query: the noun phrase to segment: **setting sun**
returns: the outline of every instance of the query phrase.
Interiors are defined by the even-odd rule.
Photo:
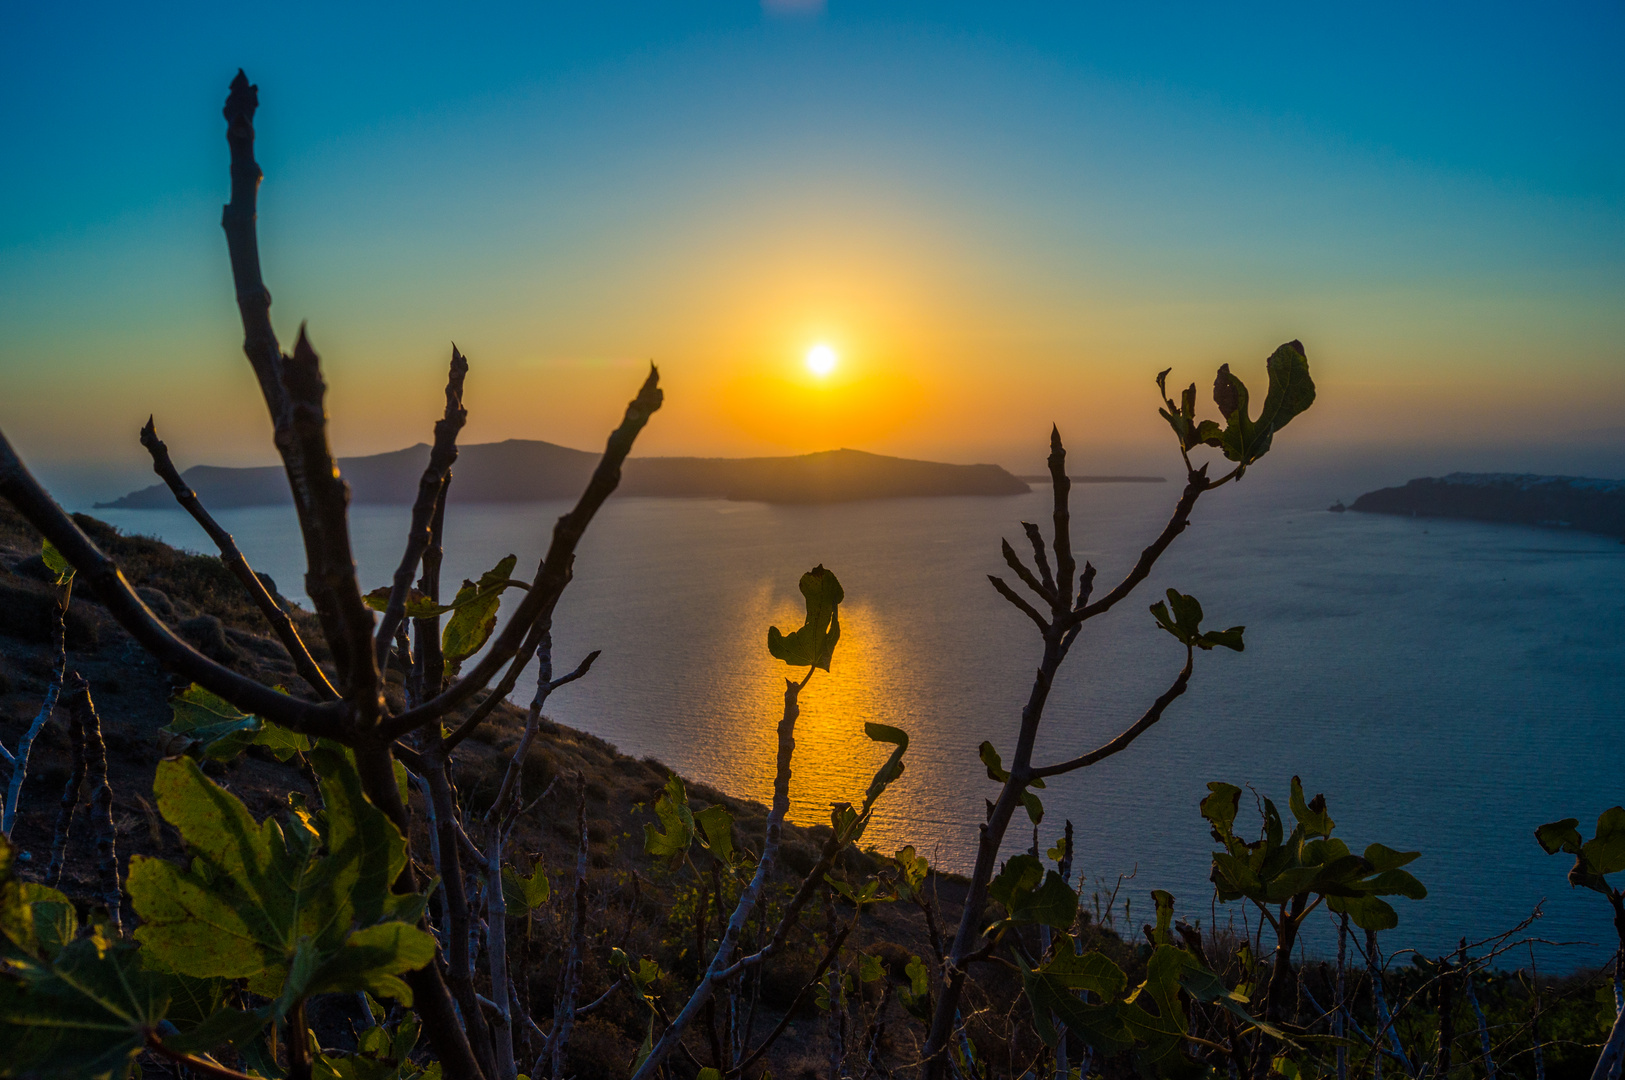
[[[829,345],[820,343],[811,347],[806,356],[806,365],[811,372],[820,377],[829,375],[834,371],[838,358],[836,353]]]

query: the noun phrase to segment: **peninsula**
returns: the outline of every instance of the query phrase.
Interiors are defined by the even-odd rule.
[[[1021,494],[1030,490],[1028,484],[995,464],[957,465],[884,456],[848,449],[797,456],[748,458],[646,457],[626,460],[619,495],[697,497],[777,503],[826,503],[897,497]],[[461,447],[449,498],[454,503],[525,502],[572,498],[580,492],[598,461],[598,455],[538,440],[509,440]],[[340,459],[339,465],[356,503],[411,504],[430,449],[422,443],[399,451]],[[216,509],[292,503],[282,467],[231,468],[198,465],[181,474],[207,506]],[[174,507],[173,497],[165,485],[155,483],[97,508],[150,509]]]
[[[1385,488],[1362,495],[1348,508],[1357,511],[1421,517],[1439,517],[1568,528],[1625,537],[1625,480],[1501,473],[1452,473],[1443,477],[1414,479],[1401,487]]]

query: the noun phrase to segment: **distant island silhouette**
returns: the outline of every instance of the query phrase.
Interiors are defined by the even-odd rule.
[[[846,449],[797,456],[746,458],[654,457],[627,459],[618,493],[624,495],[699,497],[775,503],[824,503],[900,497],[1022,494],[1030,490],[1028,484],[996,464],[958,465],[891,457]],[[506,503],[572,498],[581,492],[600,455],[537,440],[509,440],[461,447],[449,498],[456,503]],[[355,503],[411,504],[430,450],[427,443],[400,450],[338,461]],[[239,468],[199,465],[183,471],[183,477],[210,509],[292,504],[286,478],[281,466]],[[154,509],[174,507],[174,497],[162,483],[95,506],[102,509]]]
[[[1438,478],[1429,477],[1414,479],[1401,487],[1386,488],[1361,495],[1348,509],[1359,511],[1410,516],[1454,518],[1568,528],[1625,537],[1625,480],[1501,473],[1454,473]]]

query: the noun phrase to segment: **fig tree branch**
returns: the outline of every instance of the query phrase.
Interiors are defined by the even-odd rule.
[[[413,507],[406,548],[393,579],[388,604],[380,620],[375,637],[376,662],[381,668],[385,663],[390,642],[405,616],[405,607],[413,577],[432,539],[432,527],[443,489],[458,454],[457,435],[466,422],[467,413],[462,403],[464,381],[468,370],[467,361],[454,344],[445,393],[446,401],[444,415],[434,426],[434,440]]]
[[[495,636],[486,653],[469,672],[430,701],[383,722],[382,729],[387,738],[395,738],[444,715],[487,685],[496,672],[518,652],[537,619],[550,615],[571,578],[575,550],[595,514],[619,484],[623,464],[637,436],[663,401],[654,365],[636,398],[628,405],[621,425],[610,435],[603,456],[574,508],[557,521],[550,547],[531,586],[502,631]]]
[[[220,526],[203,506],[195,491],[187,485],[172,462],[166,445],[156,434],[154,418],[150,417],[140,434],[140,441],[152,457],[155,473],[165,482],[180,505],[204,530],[215,544],[225,565],[240,582],[288,652],[297,672],[312,688],[320,700],[335,700],[339,695],[311,655],[288,615],[276,602],[235,544],[232,535]]]
[[[302,326],[292,356],[282,354],[269,318],[270,296],[262,278],[257,241],[257,190],[262,174],[254,157],[254,116],[257,109],[257,90],[241,70],[232,82],[224,110],[231,161],[231,198],[222,217],[245,336],[244,349],[259,382],[273,423],[274,441],[283,460],[300,524],[307,556],[306,591],[316,609],[339,674],[343,697],[368,721],[380,711],[379,674],[372,647],[373,620],[360,595],[347,527],[348,492],[328,446],[321,365]]]
[[[1173,684],[1160,696],[1137,722],[1108,742],[1089,752],[1064,762],[1031,769],[1030,776],[1040,779],[1067,773],[1090,766],[1125,749],[1160,720],[1167,707],[1175,700],[1186,692],[1193,669],[1194,648],[1187,645],[1187,656],[1184,666]]]
[[[1205,465],[1200,469],[1189,472],[1187,483],[1169,521],[1157,538],[1143,551],[1135,565],[1121,582],[1098,601],[1080,607],[1067,617],[1066,622],[1079,623],[1103,613],[1130,594],[1136,586],[1146,578],[1158,559],[1176,537],[1188,527],[1190,514],[1199,496],[1214,485],[1207,477]]]
[[[244,710],[304,734],[347,742],[351,737],[344,721],[349,711],[341,702],[311,703],[280,693],[207,658],[174,633],[146,607],[112,560],[100,551],[29,472],[5,436],[0,431],[0,493],[55,546],[84,579],[115,620],[164,665]]]

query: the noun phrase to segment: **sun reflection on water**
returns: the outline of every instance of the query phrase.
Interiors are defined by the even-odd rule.
[[[871,604],[847,602],[841,606],[842,635],[829,672],[818,671],[801,694],[792,771],[790,821],[804,825],[827,823],[832,803],[859,803],[874,774],[890,753],[890,745],[872,742],[863,731],[866,721],[906,727],[899,699],[908,689],[888,676],[903,659],[890,646],[882,615]],[[725,768],[736,779],[730,790],[765,803],[771,799],[777,752],[777,726],[782,715],[785,678],[805,675],[805,669],[791,669],[767,654],[764,633],[769,624],[786,631],[800,625],[805,613],[799,595],[786,594],[765,582],[751,593],[734,625],[740,628],[733,646],[751,660],[737,668],[726,721],[731,729],[727,742],[737,756]],[[888,816],[877,812],[877,824],[864,841],[884,846],[890,840],[879,821]],[[896,798],[908,774],[882,798],[882,805]]]

